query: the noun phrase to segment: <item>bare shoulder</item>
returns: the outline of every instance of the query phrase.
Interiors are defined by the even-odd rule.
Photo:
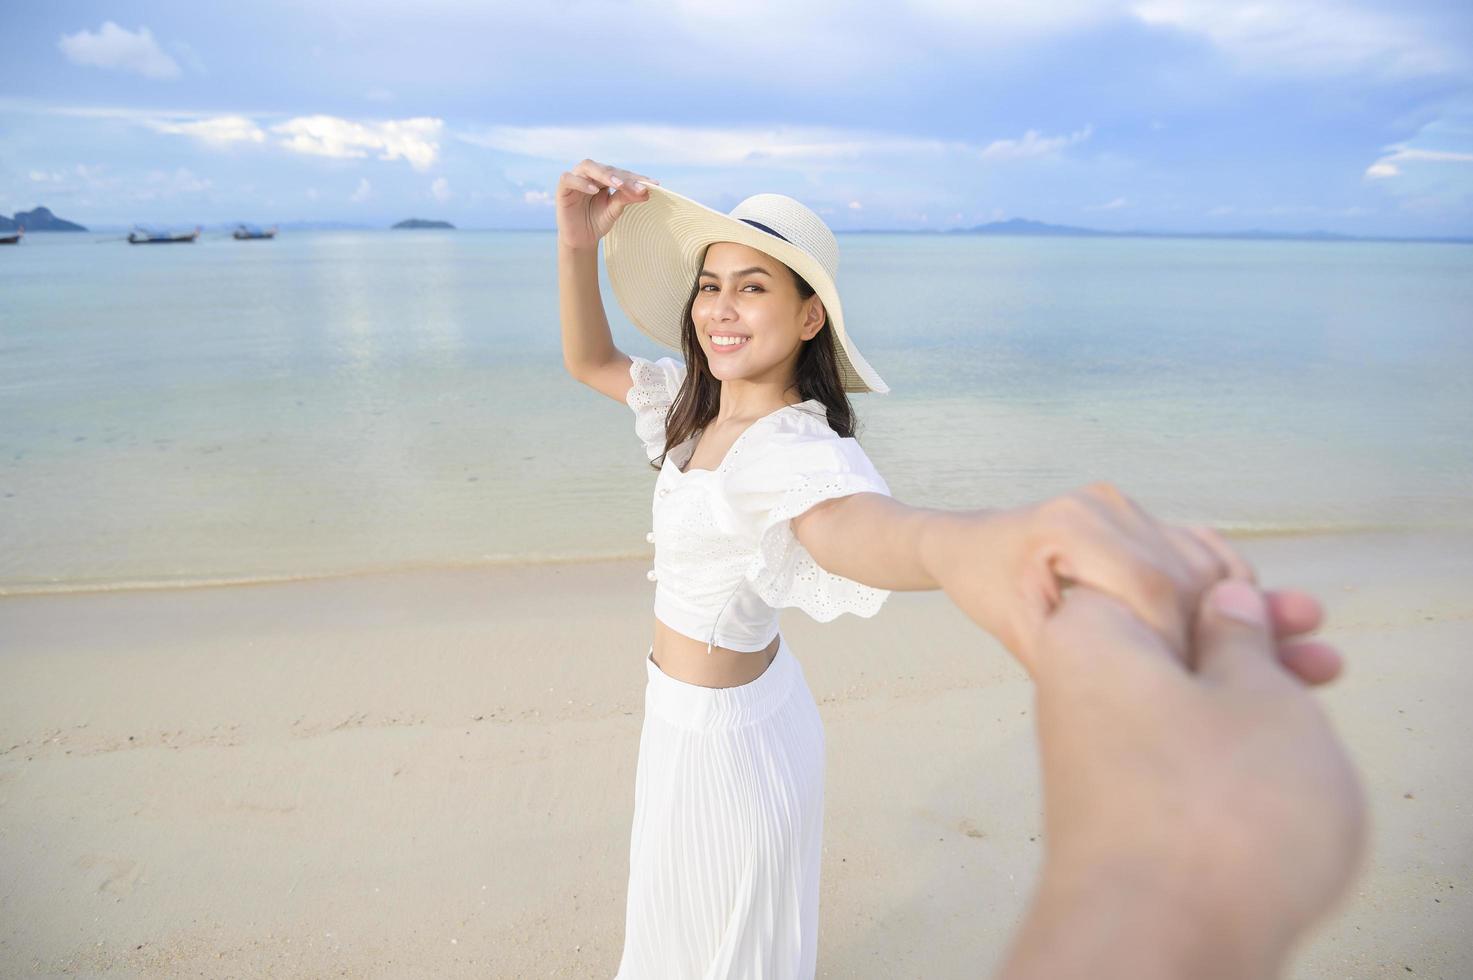
[[[628,393],[632,385],[631,370],[632,360],[629,355],[616,350],[615,355],[605,362],[592,368],[586,369],[576,376],[576,380],[620,403],[626,403]]]

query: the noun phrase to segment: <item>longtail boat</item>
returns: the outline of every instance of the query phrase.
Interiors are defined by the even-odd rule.
[[[24,234],[24,226],[20,226],[14,231],[0,232],[0,245],[17,245]]]
[[[278,231],[276,226],[264,230],[252,225],[247,225],[242,223],[234,231],[232,237],[237,240],[273,239]]]
[[[174,233],[137,228],[129,234],[127,239],[130,244],[156,244],[194,242],[199,236],[201,228],[197,226],[192,232],[184,233]]]

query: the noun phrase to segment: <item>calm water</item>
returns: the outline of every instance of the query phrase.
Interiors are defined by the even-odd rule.
[[[207,580],[250,581],[408,566],[645,555],[652,482],[626,408],[571,381],[561,370],[553,233],[291,233],[272,243],[206,239],[195,245],[137,248],[91,235],[29,235],[19,248],[0,248],[0,594]],[[1008,507],[1040,500],[1109,478],[1160,518],[1242,531],[1303,532],[1473,524],[1473,246],[978,238],[910,235],[846,235],[840,279],[852,332],[893,393],[855,396],[861,440],[899,499],[921,506]],[[622,318],[604,281],[617,344],[649,358],[665,354]]]

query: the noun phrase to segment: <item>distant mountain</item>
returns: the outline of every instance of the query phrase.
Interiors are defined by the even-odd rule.
[[[454,229],[454,225],[445,221],[411,218],[399,222],[391,227],[394,229]]]
[[[1000,221],[978,226],[968,229],[956,229],[953,233],[1024,236],[1062,236],[1089,237],[1108,236],[1116,234],[1112,232],[1050,224],[1024,219],[1014,219]]]
[[[1256,229],[1219,232],[1161,232],[1137,230],[1123,231],[1110,231],[1049,224],[1025,219],[1010,219],[962,229],[950,229],[945,234],[969,234],[1003,236],[1102,237],[1214,239],[1350,242],[1411,242],[1473,244],[1473,238],[1448,237],[1444,238],[1400,238],[1372,236],[1354,236],[1317,230],[1297,232],[1280,232]]]
[[[0,215],[0,231],[12,231],[23,226],[26,231],[69,231],[84,232],[89,230],[78,224],[56,217],[47,207],[39,206],[29,212],[16,212],[12,220]]]

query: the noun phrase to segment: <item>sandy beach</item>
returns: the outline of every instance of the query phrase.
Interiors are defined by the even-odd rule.
[[[256,586],[0,598],[0,974],[7,976],[610,977],[620,957],[629,826],[651,616],[645,561],[423,571]],[[845,617],[824,626],[788,610],[782,625],[825,717],[828,763],[819,976],[833,977],[979,977],[996,962],[1034,881],[1042,848],[1028,681],[1019,668],[939,593],[896,593],[874,620]],[[1473,533],[1430,532],[1244,539],[1237,542],[1269,586],[1290,585],[1317,593],[1329,612],[1323,635],[1346,653],[1349,670],[1321,696],[1363,771],[1372,809],[1374,850],[1348,901],[1299,953],[1291,977],[1473,976],[1473,604]]]

